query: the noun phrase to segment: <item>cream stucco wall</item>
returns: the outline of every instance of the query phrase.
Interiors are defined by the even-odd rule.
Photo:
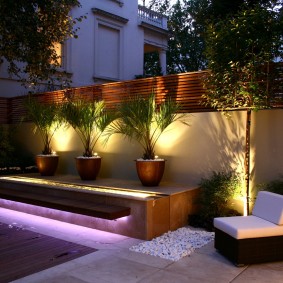
[[[243,173],[245,142],[245,126],[246,112],[232,112],[229,120],[218,112],[208,113],[200,113],[189,115],[190,123],[189,127],[177,122],[161,137],[156,149],[156,154],[167,160],[163,181],[166,181],[189,185],[198,185],[202,177],[208,177],[212,171],[226,171],[233,168]],[[283,148],[282,144],[283,136],[283,110],[263,110],[252,114],[251,161],[251,181],[256,184],[277,179],[283,174]],[[99,176],[101,178],[112,178],[137,180],[134,160],[140,157],[142,152],[137,143],[131,143],[120,136],[112,136],[106,147],[97,144],[96,150],[102,158],[102,166]],[[74,158],[82,153],[82,146],[75,132],[71,129],[63,129],[54,136],[53,148],[60,156],[58,173],[67,174],[76,174]],[[41,147],[40,139],[32,134],[32,124],[22,124],[19,129],[20,140],[24,147],[34,154],[40,153]]]
[[[257,122],[254,124],[252,134],[253,156],[254,166],[252,169],[253,180],[258,183],[266,182],[271,180],[278,179],[279,176],[283,177],[283,109],[271,111],[267,110],[263,110],[253,114],[253,120]]]

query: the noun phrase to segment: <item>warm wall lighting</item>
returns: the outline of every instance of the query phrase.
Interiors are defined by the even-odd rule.
[[[243,216],[247,216],[247,201],[246,194],[244,192],[245,189],[242,185],[241,191],[237,192],[234,196],[233,198],[238,204],[237,209],[240,213],[242,211]]]
[[[179,142],[184,140],[184,136],[188,133],[188,127],[177,122],[169,126],[167,130],[161,135],[158,141],[158,147],[167,150],[172,150]]]
[[[242,197],[243,207],[243,216],[247,216],[247,198],[246,197]]]
[[[52,144],[55,149],[60,152],[72,151],[74,148],[73,138],[75,134],[75,132],[71,129],[67,129],[64,127],[62,127],[56,131],[52,140]]]

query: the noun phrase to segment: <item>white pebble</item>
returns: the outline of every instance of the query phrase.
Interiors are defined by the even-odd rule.
[[[152,239],[154,240],[144,242],[130,248],[131,251],[133,251],[155,256],[174,261],[177,261],[183,257],[188,256],[196,249],[201,247],[205,245],[214,239],[214,233],[201,230],[193,230],[188,227],[184,227],[174,231],[170,231],[166,233],[159,237]]]

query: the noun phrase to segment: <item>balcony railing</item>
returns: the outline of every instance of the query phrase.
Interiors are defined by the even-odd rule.
[[[138,16],[140,20],[147,23],[160,28],[168,30],[167,29],[167,17],[157,12],[151,10],[143,6],[139,5],[138,8]]]

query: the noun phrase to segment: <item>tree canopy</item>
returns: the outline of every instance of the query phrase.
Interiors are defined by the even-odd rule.
[[[70,10],[74,7],[80,7],[79,0],[23,0],[19,1],[9,0],[0,0],[0,58],[5,59],[8,63],[8,70],[11,75],[15,75],[18,79],[23,81],[28,84],[35,84],[40,81],[46,81],[50,83],[54,80],[60,79],[65,74],[56,72],[60,66],[60,58],[55,49],[55,44],[62,44],[67,38],[76,37],[76,30],[74,27],[77,21],[81,21],[83,17],[73,19],[70,15]]]
[[[195,45],[191,38],[193,34],[197,34],[200,38],[198,46],[204,56],[201,62],[206,62],[209,71],[205,81],[207,91],[204,96],[208,105],[220,110],[247,109],[245,152],[245,173],[247,210],[249,214],[250,192],[250,145],[251,111],[270,107],[275,99],[282,99],[283,26],[283,15],[282,0],[237,0],[233,1],[221,0],[183,0],[183,5],[178,13],[175,7],[179,7],[180,1],[175,4],[174,13],[169,14],[169,30],[173,30],[173,22],[177,24],[176,33],[169,39],[168,62],[173,55],[182,66],[186,65],[182,52],[182,47],[187,46],[187,56],[192,57],[196,54]],[[152,7],[158,7],[160,12],[164,11],[167,1],[163,0],[151,0]],[[182,36],[182,41],[174,42],[182,30],[187,29]],[[191,8],[185,17],[184,13],[186,5]],[[173,43],[176,48],[172,50],[169,45]],[[171,15],[176,15],[174,22]],[[174,72],[178,69],[174,67]]]
[[[176,73],[202,70],[207,69],[210,58],[207,57],[206,47],[211,43],[208,39],[211,34],[207,33],[207,30],[211,30],[211,25],[219,25],[236,17],[245,6],[245,10],[250,10],[256,7],[269,11],[271,7],[282,6],[281,0],[236,0],[232,1],[222,0],[178,0],[175,4],[171,5],[169,0],[151,0],[148,7],[161,13],[168,17],[168,24],[169,36],[167,56],[167,67],[168,73]],[[281,13],[277,10],[277,16]],[[233,36],[238,36],[234,34]]]
[[[216,20],[212,18],[206,21],[205,36],[206,47],[205,52],[208,63],[209,72],[205,82],[207,90],[204,96],[207,100],[207,104],[219,110],[246,109],[247,114],[246,121],[245,159],[244,163],[245,167],[246,199],[246,210],[249,215],[250,201],[250,151],[251,129],[251,111],[271,107],[272,103],[278,98],[278,91],[282,93],[282,85],[283,33],[283,28],[282,5],[281,1],[245,1],[244,4],[238,6],[233,13],[228,12],[223,14]]]
[[[151,0],[148,7],[168,17],[168,23],[167,23],[169,34],[167,57],[167,71],[169,74],[201,70],[206,68],[206,61],[204,55],[204,41],[202,36],[203,28],[202,26],[197,24],[192,15],[197,14],[203,4],[203,0],[197,1],[194,0],[190,1],[178,1],[174,4],[172,6],[169,0]],[[153,59],[150,56],[148,60]]]
[[[273,62],[282,61],[283,57],[282,49],[283,43],[283,26],[282,15],[280,10],[276,3],[271,3],[267,8],[265,5],[257,4],[252,7],[248,5],[243,5],[239,11],[231,17],[231,15],[217,22],[212,22],[207,25],[205,38],[206,42],[206,56],[210,73],[206,83],[208,90],[206,97],[210,105],[219,109],[228,109],[240,107],[258,109],[268,107],[273,95],[279,87],[278,74],[279,69]]]

